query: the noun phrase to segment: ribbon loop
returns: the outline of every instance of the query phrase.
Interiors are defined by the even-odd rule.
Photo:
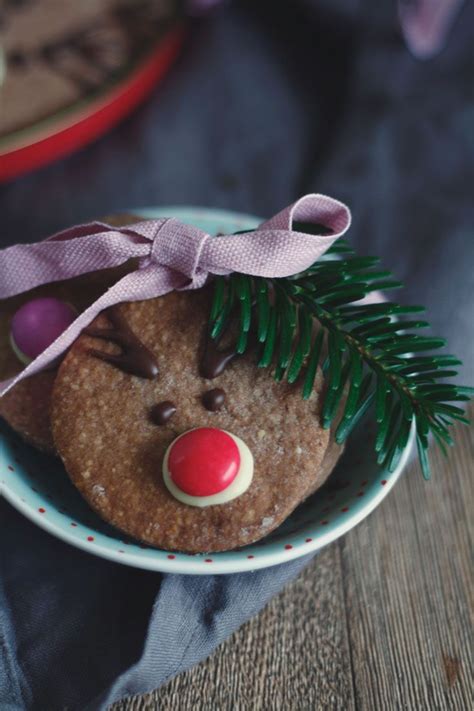
[[[350,210],[345,204],[327,196],[319,194],[307,194],[269,220],[260,225],[260,230],[286,230],[293,231],[293,222],[305,222],[311,224],[322,224],[340,237],[350,226],[351,220]]]
[[[224,275],[235,272],[270,278],[286,277],[308,269],[349,227],[351,220],[350,211],[344,204],[325,195],[312,194],[303,197],[251,232],[213,237],[198,228],[170,218],[142,221],[130,226],[117,228],[98,222],[77,226],[61,232],[38,244],[18,245],[0,251],[0,299],[26,292],[37,286],[67,279],[90,272],[118,266],[132,259],[138,259],[138,267],[114,285],[72,323],[70,327],[17,376],[0,384],[0,397],[19,381],[45,368],[66,351],[87,325],[103,310],[117,303],[155,298],[174,290],[196,289],[202,287],[211,275]],[[325,225],[324,234],[314,235],[296,231],[293,226],[296,221]]]

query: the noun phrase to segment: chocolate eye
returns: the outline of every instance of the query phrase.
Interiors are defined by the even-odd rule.
[[[220,410],[223,406],[225,402],[226,396],[225,391],[219,388],[215,388],[206,392],[202,395],[202,402],[205,408],[209,411],[214,412]]]
[[[170,419],[176,411],[176,407],[174,403],[170,401],[162,401],[153,407],[150,412],[150,418],[153,423],[159,426],[165,425]]]

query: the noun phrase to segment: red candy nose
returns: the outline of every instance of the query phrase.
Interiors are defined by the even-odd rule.
[[[185,433],[176,440],[169,451],[167,464],[170,477],[173,482],[180,490],[189,495],[199,497],[209,496],[219,493],[228,487],[236,477],[240,466],[240,455],[238,447],[234,440],[225,431],[215,428],[199,428]]]

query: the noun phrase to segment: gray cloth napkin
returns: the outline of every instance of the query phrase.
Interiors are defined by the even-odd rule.
[[[400,298],[427,304],[435,332],[450,337],[450,349],[463,356],[472,369],[473,255],[474,216],[472,203],[473,163],[472,45],[470,38],[474,8],[467,2],[453,28],[447,48],[431,61],[419,62],[410,55],[401,36],[395,6],[350,1],[282,3],[248,1],[221,7],[213,17],[197,25],[180,61],[144,107],[105,138],[72,157],[0,189],[1,245],[36,240],[70,224],[129,207],[175,204],[208,205],[269,216],[306,191],[325,192],[348,202],[355,212],[351,238],[361,252],[378,254],[409,285]],[[47,711],[98,709],[126,695],[151,690],[203,658],[302,569],[309,558],[255,573],[202,577],[154,574],[109,563],[74,549],[44,533],[0,501],[0,708]]]

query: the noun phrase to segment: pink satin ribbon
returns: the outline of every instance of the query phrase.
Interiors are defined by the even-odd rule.
[[[344,204],[325,195],[311,194],[300,199],[251,232],[213,237],[198,228],[184,224],[173,218],[165,218],[140,222],[120,229],[98,222],[73,227],[57,234],[42,242],[29,245],[16,245],[0,251],[0,298],[7,298],[30,290],[39,285],[63,280],[102,269],[116,267],[133,258],[138,258],[138,269],[123,277],[77,318],[65,332],[18,375],[0,384],[0,397],[21,380],[42,370],[67,350],[86,326],[104,309],[120,302],[145,300],[163,295],[173,290],[197,289],[203,286],[211,275],[224,275],[234,272],[273,278],[290,276],[308,268],[349,228],[351,221],[350,211]],[[330,236],[310,235],[292,230],[294,221],[322,224],[333,231]]]

